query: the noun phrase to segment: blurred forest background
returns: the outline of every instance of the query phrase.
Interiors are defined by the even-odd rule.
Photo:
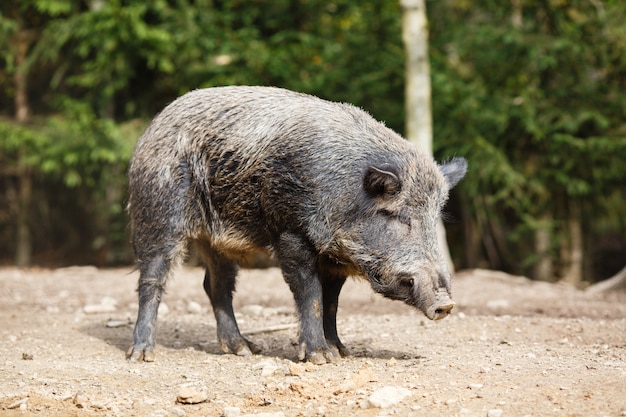
[[[402,10],[399,0],[7,0],[0,3],[0,264],[59,266],[71,264],[119,265],[133,263],[126,214],[126,169],[134,144],[152,117],[176,97],[195,88],[232,84],[274,85],[360,106],[398,132],[404,133],[405,55],[402,42]],[[453,193],[447,209],[449,245],[457,268],[486,267],[546,280],[597,281],[613,275],[626,264],[626,4],[619,0],[426,0],[429,23],[434,149],[437,160],[463,155],[471,164],[468,176]]]

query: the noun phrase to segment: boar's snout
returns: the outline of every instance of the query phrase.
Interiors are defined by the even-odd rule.
[[[440,320],[448,316],[451,312],[455,305],[455,302],[450,299],[447,293],[441,291],[437,293],[435,303],[431,306],[424,312],[427,317],[432,320]]]
[[[429,320],[440,320],[448,316],[451,312],[455,305],[450,296],[450,283],[445,274],[432,272],[424,274],[421,281],[415,281],[416,284],[413,289],[416,305],[426,316]],[[433,279],[431,279],[425,277],[437,277]]]

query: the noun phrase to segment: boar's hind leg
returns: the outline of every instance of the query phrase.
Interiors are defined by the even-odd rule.
[[[316,364],[320,364],[335,361],[338,357],[337,350],[330,348],[324,335],[323,318],[323,289],[317,270],[316,255],[308,243],[298,236],[290,233],[285,233],[280,237],[279,250],[279,256],[282,272],[293,294],[298,312],[300,324],[299,333],[299,360],[307,360]]]
[[[337,331],[336,318],[338,307],[338,300],[341,289],[346,281],[346,277],[325,273],[322,269],[321,273],[322,279],[323,303],[323,320],[324,332],[327,343],[332,348],[336,348],[339,354],[344,357],[349,356],[349,352],[339,339]]]
[[[138,317],[135,326],[133,336],[133,345],[127,353],[127,357],[131,362],[141,361],[150,362],[154,361],[154,353],[156,330],[156,323],[158,308],[163,293],[165,288],[165,283],[171,268],[171,261],[162,255],[151,256],[150,261],[145,261],[143,256],[137,256],[143,261],[139,262],[140,275],[138,288],[139,298],[139,306]]]
[[[217,334],[221,349],[224,353],[233,353],[237,355],[244,356],[260,352],[260,348],[242,336],[239,329],[234,315],[232,303],[238,269],[237,263],[226,258],[212,249],[207,245],[198,245],[206,265],[204,288],[211,301],[217,324]]]

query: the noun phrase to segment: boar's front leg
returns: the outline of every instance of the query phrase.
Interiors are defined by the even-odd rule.
[[[241,335],[235,318],[232,304],[238,266],[235,262],[226,258],[212,249],[208,245],[196,244],[206,265],[206,271],[203,286],[211,302],[216,320],[218,340],[222,351],[226,353],[233,353],[240,356],[245,356],[255,353],[259,353],[261,349]]]
[[[335,361],[339,356],[336,350],[329,347],[324,334],[323,313],[323,290],[317,268],[316,254],[308,241],[297,235],[285,232],[281,235],[279,245],[279,253],[280,265],[285,279],[293,293],[299,317],[299,352],[298,356],[300,360],[307,360],[315,364],[321,364]]]
[[[340,292],[346,280],[345,276],[336,275],[321,268],[320,270],[323,292],[323,324],[326,341],[331,348],[336,348],[338,353],[344,357],[349,356],[349,352],[339,339],[337,331],[336,318],[338,307],[338,300]]]

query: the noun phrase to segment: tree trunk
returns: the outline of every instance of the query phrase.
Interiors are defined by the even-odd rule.
[[[569,241],[567,258],[569,263],[566,266],[566,271],[563,277],[563,281],[578,287],[582,282],[583,278],[583,256],[584,252],[583,243],[582,220],[581,216],[580,203],[572,199],[569,201],[569,213],[567,225]]]
[[[521,29],[523,25],[522,0],[511,0],[512,9],[511,22],[513,27],[517,29]]]
[[[427,20],[424,0],[400,0],[403,8],[403,39],[406,56],[406,85],[405,89],[406,95],[405,99],[406,113],[406,136],[408,140],[417,144],[420,149],[432,156],[432,125],[430,72],[428,56],[428,33]]]
[[[27,266],[31,264],[32,250],[32,245],[29,225],[30,221],[30,211],[32,196],[32,178],[31,171],[25,162],[26,156],[26,152],[23,145],[18,154],[17,168],[18,184],[18,201],[19,209],[17,217],[17,237],[15,259],[16,266]],[[27,78],[27,70],[24,65],[26,61],[29,43],[28,38],[28,31],[17,33],[15,53],[16,70],[14,75],[15,95],[14,101],[15,105],[15,115],[17,124],[27,124],[29,117],[28,93]]]
[[[406,85],[405,89],[406,135],[408,140],[417,144],[418,148],[427,154],[432,156],[432,136],[431,89],[428,53],[428,28],[425,4],[424,0],[400,0],[403,11],[403,30],[402,37],[405,49],[406,58]],[[447,243],[445,228],[440,219],[437,229],[438,240],[441,252],[446,260],[450,271],[454,271],[454,266]]]
[[[536,263],[533,268],[533,279],[544,281],[554,281],[554,273],[553,262],[551,254],[551,235],[550,228],[551,220],[549,216],[545,215],[542,219],[541,223],[535,231],[535,251],[538,258]]]

